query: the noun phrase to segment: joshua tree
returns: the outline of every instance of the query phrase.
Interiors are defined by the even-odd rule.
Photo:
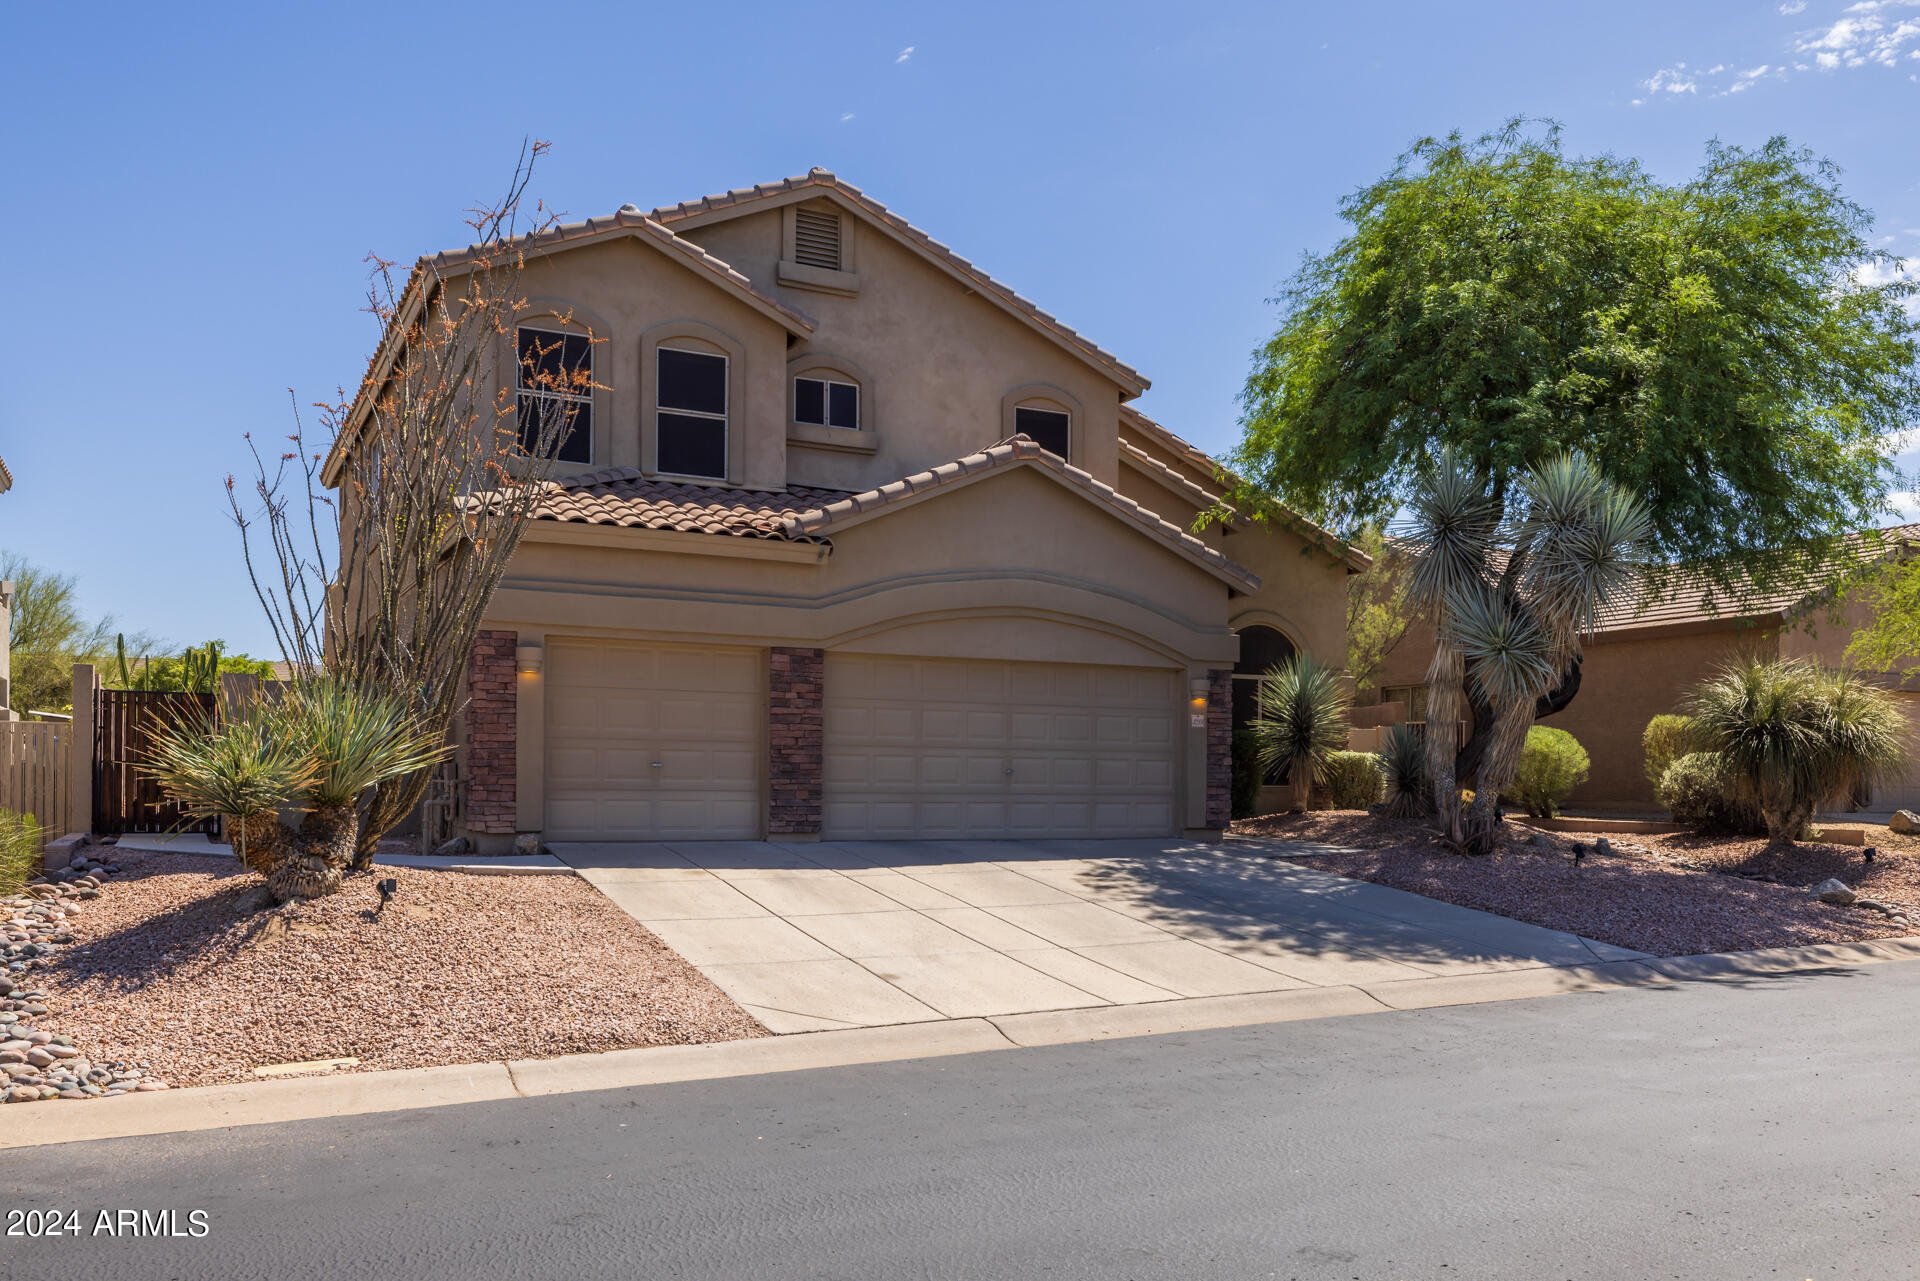
[[[1485,853],[1494,847],[1498,799],[1514,778],[1527,733],[1537,716],[1559,710],[1550,697],[1563,683],[1562,673],[1578,671],[1582,640],[1599,609],[1635,587],[1641,570],[1640,549],[1651,528],[1646,510],[1633,495],[1612,484],[1581,454],[1564,454],[1522,474],[1515,503],[1487,491],[1450,451],[1444,451],[1415,488],[1405,532],[1413,553],[1409,573],[1409,597],[1435,621],[1436,647],[1429,673],[1427,756],[1437,818],[1452,842],[1467,853]],[[1461,723],[1490,726],[1478,756],[1461,753],[1453,731]],[[1472,811],[1460,813],[1463,765],[1476,776]]]
[[[1695,737],[1727,766],[1744,798],[1758,809],[1768,827],[1769,849],[1788,848],[1810,823],[1818,807],[1863,782],[1870,783],[1897,775],[1905,762],[1906,719],[1890,695],[1852,673],[1824,668],[1804,658],[1766,662],[1750,657],[1725,665],[1696,690],[1689,703]]]
[[[1259,757],[1262,774],[1284,766],[1289,772],[1293,795],[1291,809],[1304,810],[1310,807],[1312,782],[1324,777],[1331,756],[1347,747],[1349,727],[1348,702],[1338,672],[1309,656],[1300,655],[1274,668],[1257,686],[1256,718],[1250,726],[1259,746]]]

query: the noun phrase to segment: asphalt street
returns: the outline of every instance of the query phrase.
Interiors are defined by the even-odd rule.
[[[716,1278],[1527,1278],[1892,1278],[1920,1276],[1920,1157],[1915,1119],[1920,963],[1895,963],[1789,978],[1693,984],[563,1096],[0,1153],[0,1218],[49,1209],[78,1216],[81,1236],[0,1236],[0,1278]],[[97,1233],[100,1211],[175,1211],[183,1234],[204,1211],[204,1236]]]

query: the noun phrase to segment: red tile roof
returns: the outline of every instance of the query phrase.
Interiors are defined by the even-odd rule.
[[[552,521],[769,539],[794,539],[787,522],[794,514],[817,508],[845,497],[848,491],[800,487],[776,492],[646,478],[634,468],[610,468],[550,482],[550,494],[535,508],[534,518]]]

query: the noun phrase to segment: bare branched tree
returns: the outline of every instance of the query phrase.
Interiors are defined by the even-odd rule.
[[[319,406],[326,449],[315,449],[297,407],[290,449],[271,462],[254,444],[253,511],[230,476],[227,489],[254,586],[286,659],[300,672],[326,669],[370,690],[400,696],[417,719],[445,734],[464,703],[466,667],[487,606],[543,493],[554,461],[591,391],[590,332],[571,341],[516,330],[516,319],[528,306],[521,289],[522,270],[556,220],[541,204],[522,212],[535,162],[548,144],[525,146],[503,198],[468,212],[475,243],[464,251],[421,258],[399,285],[390,262],[372,255],[367,309],[381,326],[382,338],[356,393]],[[380,839],[420,803],[432,771],[423,768],[378,784],[367,804],[353,865],[365,869]]]

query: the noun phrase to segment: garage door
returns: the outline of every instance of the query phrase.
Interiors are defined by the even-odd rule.
[[[1162,670],[1075,665],[829,655],[826,662],[824,827],[830,839],[1162,836],[1175,830],[1176,673]]]
[[[550,641],[546,648],[546,834],[549,840],[752,839],[760,835],[765,656],[762,651],[595,642]]]

